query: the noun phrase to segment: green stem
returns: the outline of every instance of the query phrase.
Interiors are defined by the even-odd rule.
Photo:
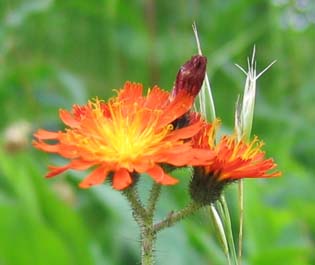
[[[159,222],[153,225],[153,218],[156,207],[156,203],[158,199],[161,189],[161,185],[157,184],[153,184],[151,191],[149,196],[147,209],[144,208],[135,188],[136,187],[132,187],[125,190],[123,192],[130,204],[132,209],[133,215],[136,221],[140,228],[141,236],[141,265],[154,265],[154,251],[153,251],[156,239],[156,234],[163,229],[171,226],[200,209],[203,205],[192,202],[182,209],[176,212],[171,212],[166,218]]]
[[[180,221],[184,218],[194,213],[202,207],[202,205],[195,202],[192,202],[189,204],[184,208],[183,209],[176,212],[170,212],[166,218],[159,222],[155,224],[154,223],[153,230],[156,233],[165,228],[170,227],[176,223]]]
[[[151,224],[148,223],[143,226],[141,230],[141,265],[153,265],[154,263],[154,258],[153,251],[156,238],[156,234],[153,230],[152,221]]]
[[[149,200],[149,206],[148,210],[145,209],[138,195],[136,188],[134,186],[123,191],[123,193],[126,197],[131,205],[133,216],[135,220],[139,226],[141,234],[140,236],[141,240],[140,239],[141,245],[141,265],[154,265],[154,260],[153,249],[155,244],[156,234],[153,228],[153,213],[155,209],[155,205],[159,194],[159,188],[153,186],[150,193]]]
[[[149,217],[152,218],[153,218],[154,212],[156,208],[156,204],[161,191],[161,185],[155,182],[154,182],[151,189],[150,194],[148,201],[147,212]]]
[[[141,264],[144,265],[150,265],[154,264],[154,258],[153,251],[156,238],[156,233],[153,228],[153,218],[156,207],[156,205],[161,189],[161,185],[157,183],[153,183],[150,193],[147,206],[146,213],[146,218],[144,219],[143,226],[141,230]]]
[[[147,218],[147,213],[144,207],[143,206],[141,201],[135,188],[136,187],[131,187],[123,191],[124,196],[125,195],[129,202],[131,206],[133,215],[136,221],[140,227],[142,226],[144,222]]]
[[[239,183],[239,201],[239,213],[240,217],[239,222],[239,228],[238,247],[238,264],[241,265],[242,263],[242,257],[243,239],[243,234],[244,216],[244,184],[242,178]]]

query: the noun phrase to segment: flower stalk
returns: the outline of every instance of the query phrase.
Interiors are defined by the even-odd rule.
[[[132,213],[136,222],[137,222],[139,226],[143,226],[143,222],[147,219],[147,212],[145,208],[143,206],[141,201],[135,188],[135,186],[133,186],[129,188],[124,190],[123,193],[129,202],[132,209]]]
[[[250,61],[249,57],[247,61],[248,65],[248,70],[246,71],[240,66],[236,64],[236,65],[246,76],[243,98],[242,102],[238,99],[236,104],[235,121],[235,128],[238,140],[240,141],[242,140],[249,141],[251,133],[253,121],[256,91],[256,83],[257,79],[271,67],[276,61],[274,61],[265,68],[262,72],[257,75],[256,67],[255,54],[256,50],[254,45],[252,56]],[[244,216],[244,186],[243,179],[241,179],[238,184],[238,192],[239,218],[238,248],[238,264],[241,265],[242,261],[243,236]]]
[[[193,214],[202,207],[204,207],[200,204],[196,203],[193,201],[186,206],[186,207],[181,210],[177,211],[178,212],[171,211],[166,218],[159,222],[154,225],[154,230],[156,233],[164,229],[172,226],[183,219]]]
[[[162,230],[166,228],[170,227],[174,225],[183,219],[193,214],[199,210],[199,209],[204,206],[193,201],[190,202],[187,206],[180,210],[176,211],[172,211],[162,220],[155,223],[153,222],[155,209],[156,209],[156,203],[160,195],[161,185],[154,183],[150,191],[147,207],[145,208],[139,197],[135,185],[123,191],[123,193],[129,202],[132,209],[133,216],[140,229],[141,255],[141,265],[153,265],[155,259],[154,254],[154,250],[157,234]]]
[[[156,239],[156,234],[152,228],[153,228],[152,223],[152,219],[150,220],[147,219],[142,228],[141,229],[141,264],[144,265],[150,265],[154,264],[154,247]]]
[[[161,185],[157,184],[158,183],[153,183],[150,193],[150,198],[149,196],[147,210],[148,216],[149,218],[153,218],[154,213],[156,209],[156,205],[160,194],[161,192]]]

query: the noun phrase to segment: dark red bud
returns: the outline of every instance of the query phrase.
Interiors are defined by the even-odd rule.
[[[181,67],[177,75],[174,87],[172,92],[172,96],[175,97],[179,92],[185,91],[191,95],[195,97],[199,92],[201,88],[205,76],[206,70],[207,58],[203,56],[199,55],[195,55]]]

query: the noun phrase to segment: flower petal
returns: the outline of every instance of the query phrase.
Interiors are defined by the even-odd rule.
[[[179,182],[178,181],[178,180],[165,173],[163,169],[160,166],[156,165],[155,166],[145,172],[148,174],[158,183],[165,185],[173,185]]]
[[[195,123],[187,126],[183,128],[177,129],[171,132],[167,138],[165,139],[174,141],[180,139],[186,139],[191,137],[198,133],[203,123],[202,121],[199,121]]]
[[[68,110],[60,109],[59,112],[60,119],[64,122],[63,123],[72,128],[76,128],[80,126],[80,122],[75,119],[72,114],[67,111]]]
[[[42,129],[38,129],[40,130],[36,130],[38,131],[34,133],[34,136],[39,140],[50,140],[57,139],[60,134],[59,132],[52,132]]]
[[[157,109],[165,107],[165,105],[169,103],[168,100],[170,96],[169,92],[161,90],[158,86],[154,86],[148,93],[147,98],[146,98],[144,107],[151,109]]]
[[[182,94],[177,96],[174,101],[173,101],[163,109],[163,115],[161,115],[158,124],[159,125],[156,129],[161,128],[171,123],[178,118],[184,114],[189,111],[193,103],[194,98],[193,97],[186,94]]]
[[[60,150],[60,144],[48,144],[42,141],[33,141],[33,143],[32,143],[35,148],[36,146],[36,148],[46,152],[53,153],[58,153]]]
[[[48,166],[49,171],[46,175],[46,178],[50,178],[62,173],[67,170],[70,169],[81,170],[85,170],[89,168],[95,164],[95,163],[87,161],[79,160],[74,160],[69,163],[63,166]]]
[[[102,167],[99,167],[90,173],[79,185],[79,187],[84,188],[88,188],[94,185],[95,185],[103,183],[106,178],[108,173],[108,169],[104,166],[100,166]]]
[[[147,169],[152,167],[152,163],[148,163],[147,161],[137,161],[133,163],[133,167],[135,171],[139,173],[143,173],[147,171]]]
[[[113,177],[113,187],[118,190],[121,190],[127,188],[132,182],[132,180],[130,174],[126,169],[122,168],[116,171]]]
[[[48,166],[49,171],[48,172],[45,176],[46,178],[50,178],[60,174],[69,169],[69,163],[68,165],[62,166]]]
[[[135,83],[128,81],[126,82],[125,83],[123,89],[119,91],[118,96],[118,100],[120,100],[130,102],[136,102],[140,99],[138,98],[142,98],[142,92],[143,88],[142,84],[138,83]]]

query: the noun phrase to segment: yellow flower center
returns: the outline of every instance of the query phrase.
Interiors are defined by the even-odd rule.
[[[108,104],[109,109],[108,116],[104,115],[104,111],[100,101],[96,100],[95,102],[88,102],[91,109],[90,116],[81,121],[80,128],[68,130],[66,140],[68,144],[75,144],[76,148],[79,148],[78,154],[88,160],[93,158],[102,161],[118,163],[127,168],[131,167],[130,163],[137,160],[139,157],[148,156],[156,153],[161,147],[160,143],[173,128],[171,124],[157,130],[159,118],[162,114],[162,110],[153,110],[140,106],[136,103],[129,106],[118,101],[113,101]]]

